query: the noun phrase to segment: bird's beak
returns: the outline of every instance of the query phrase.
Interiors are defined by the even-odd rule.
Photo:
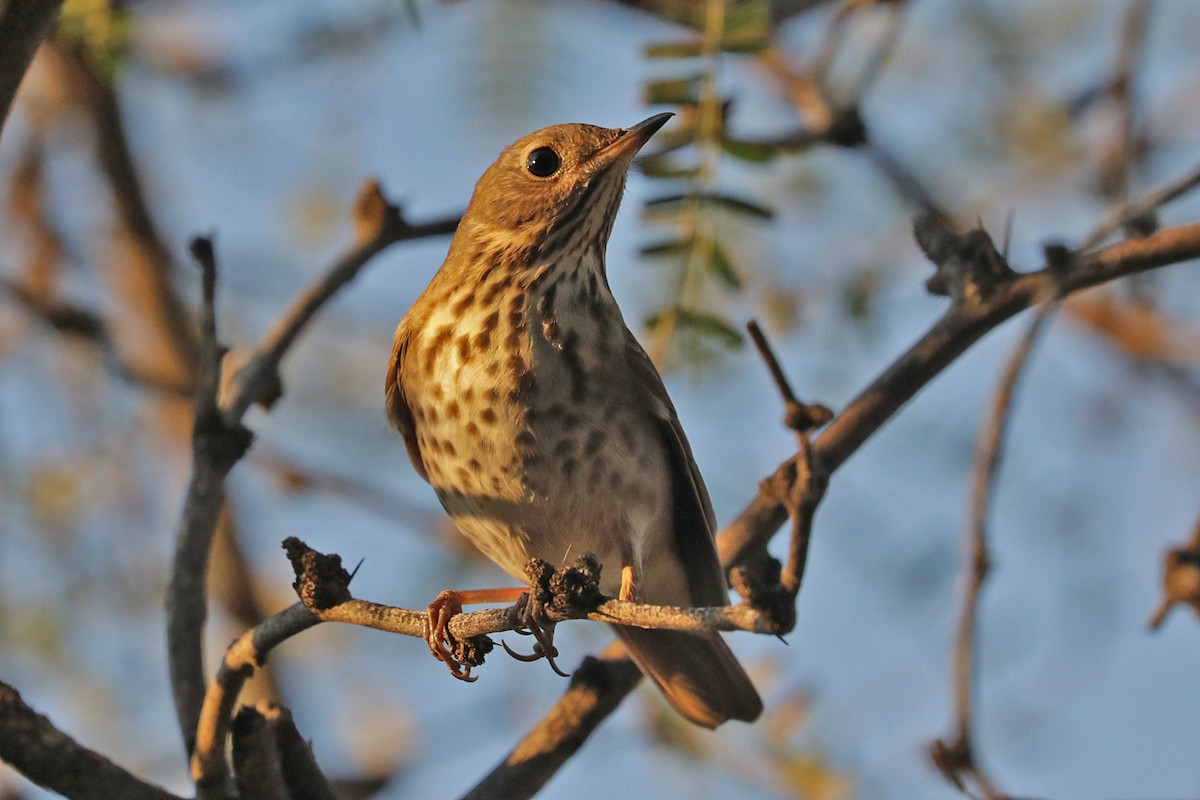
[[[615,141],[600,151],[598,160],[605,166],[624,159],[631,159],[649,140],[675,114],[667,112],[652,116],[623,131]]]

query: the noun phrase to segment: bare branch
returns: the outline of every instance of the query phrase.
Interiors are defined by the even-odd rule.
[[[277,712],[270,704],[262,704],[257,708],[244,707],[240,710],[232,726],[233,743],[232,748],[235,782],[240,800],[290,800],[281,760],[277,746],[274,727],[270,722]]]
[[[52,722],[29,707],[14,688],[0,682],[0,762],[7,764],[32,782],[73,800],[109,800],[116,797],[125,800],[181,800],[177,796],[141,780],[97,753],[86,748],[54,726]]]
[[[1004,796],[978,764],[971,737],[972,691],[979,597],[990,567],[987,539],[987,516],[991,492],[1003,452],[1004,436],[1019,378],[1045,323],[1058,304],[1046,303],[1039,308],[1032,322],[1008,361],[988,412],[981,424],[972,461],[966,535],[969,553],[965,569],[965,589],[952,659],[953,699],[956,726],[953,742],[936,742],[931,752],[934,761],[951,782],[961,789],[964,775],[971,777],[988,800],[1001,800]]]
[[[1200,164],[1191,171],[1153,191],[1135,201],[1121,205],[1108,214],[1100,224],[1088,235],[1080,246],[1079,250],[1088,250],[1097,246],[1118,230],[1138,220],[1153,217],[1157,209],[1169,203],[1194,189],[1200,185]]]
[[[342,569],[340,556],[319,553],[291,536],[284,544],[296,572],[296,589],[308,611],[318,620],[341,622],[403,635],[425,638],[430,614],[353,598],[348,591],[349,574]],[[597,593],[595,604],[590,606],[573,603],[569,598],[555,597],[552,578],[556,570],[544,571],[545,583],[534,588],[553,599],[544,603],[540,610],[551,623],[582,619],[642,628],[693,631],[745,631],[775,634],[773,626],[754,609],[746,605],[689,608],[643,604],[611,599]],[[521,630],[525,625],[525,600],[511,606],[454,614],[447,626],[454,639],[463,641],[490,634]],[[558,572],[578,571],[574,566]]]
[[[220,668],[207,690],[196,732],[196,743],[191,762],[192,779],[196,783],[198,800],[219,800],[224,797],[226,773],[225,748],[232,715],[238,696],[244,684],[265,662],[269,652],[287,639],[315,625],[319,622],[302,604],[298,603],[266,620],[237,639],[228,649]]]
[[[275,741],[282,773],[289,792],[289,800],[338,800],[328,781],[317,765],[311,746],[301,735],[295,725],[290,711],[285,708],[279,708],[274,718],[270,720],[275,732]]]
[[[194,427],[192,472],[177,539],[176,554],[167,600],[168,616],[168,646],[173,690],[180,727],[189,757],[194,751],[206,684],[203,672],[202,636],[206,615],[205,583],[210,549],[225,497],[225,477],[249,447],[252,436],[240,421],[252,403],[268,405],[279,393],[278,367],[287,351],[318,310],[375,255],[394,242],[452,232],[458,219],[410,226],[384,198],[376,183],[367,183],[354,212],[360,243],[330,269],[324,278],[304,292],[234,379],[229,401],[223,405],[217,391],[221,381],[220,364],[202,364],[203,386],[197,397],[197,413]],[[211,357],[223,353],[215,337],[215,314],[206,310],[201,352]],[[205,259],[212,261],[211,246],[199,245],[197,256],[207,276],[210,271]],[[206,303],[211,304],[210,289],[206,278]],[[215,261],[210,272],[215,276]]]
[[[221,347],[218,342],[214,304],[216,275],[216,263],[209,240],[197,239],[193,246],[193,252],[202,269],[205,307],[203,314],[200,378],[196,397],[193,430],[192,471],[177,536],[176,553],[166,599],[168,646],[171,683],[178,719],[188,755],[194,751],[196,731],[205,692],[201,635],[207,614],[205,587],[209,550],[225,499],[225,477],[250,446],[252,435],[240,424],[229,426],[219,412],[217,404]]]
[[[569,688],[553,707],[525,736],[509,755],[464,796],[464,800],[483,800],[500,797],[510,800],[523,800],[536,794],[557,771],[559,767],[579,749],[595,729],[635,687],[642,677],[639,669],[627,656],[623,645],[614,641],[596,657],[587,657],[572,675]]]

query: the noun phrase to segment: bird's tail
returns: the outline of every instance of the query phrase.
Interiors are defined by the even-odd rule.
[[[762,701],[746,673],[718,633],[653,630],[614,625],[614,629],[643,673],[653,680],[673,708],[690,721],[705,727],[714,728],[729,719],[754,721],[763,710]]]

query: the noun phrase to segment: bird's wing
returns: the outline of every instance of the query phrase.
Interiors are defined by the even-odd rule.
[[[626,331],[626,358],[638,387],[642,390],[646,404],[657,420],[670,464],[672,485],[674,535],[678,553],[687,576],[689,592],[693,603],[704,606],[728,605],[728,591],[715,547],[716,520],[709,496],[674,408],[657,370],[643,349],[630,332]]]
[[[422,478],[428,481],[428,476],[420,450],[412,414],[405,396],[402,382],[401,369],[408,342],[408,329],[402,324],[397,330],[393,349],[386,377],[386,409],[388,418],[393,427],[403,436],[408,454],[413,465]]]

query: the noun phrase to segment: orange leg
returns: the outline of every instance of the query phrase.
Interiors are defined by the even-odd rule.
[[[632,566],[627,565],[623,567],[621,575],[622,580],[619,595],[619,600],[636,603],[640,602],[639,579]]]
[[[443,590],[428,607],[428,620],[426,624],[426,640],[433,656],[447,665],[453,675],[461,680],[472,681],[476,679],[470,675],[470,666],[465,666],[456,659],[453,650],[448,625],[453,616],[461,612],[464,605],[501,602],[515,602],[528,588],[514,588],[474,590],[461,591]]]

